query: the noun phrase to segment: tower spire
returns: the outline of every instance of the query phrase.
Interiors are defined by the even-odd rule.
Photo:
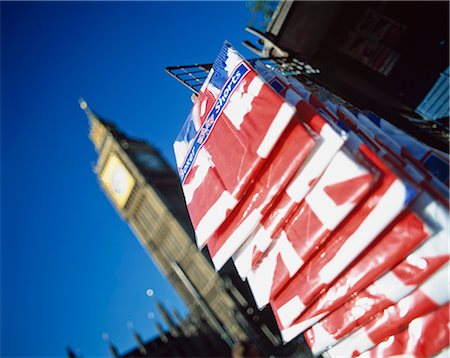
[[[111,132],[114,126],[104,121],[91,110],[84,98],[80,97],[78,101],[79,101],[80,108],[84,111],[89,121],[89,136],[91,140],[92,140],[97,151],[101,149],[102,144],[103,144],[107,134],[107,132]]]
[[[107,345],[109,351],[112,358],[119,358],[120,356],[118,351],[116,347],[111,341],[108,333],[104,332],[103,334],[102,332],[102,337],[105,342]]]
[[[83,97],[81,97],[78,100],[79,105],[80,103],[80,107],[84,112],[88,118],[91,123],[92,126],[93,122],[103,122],[91,109]]]
[[[179,329],[173,320],[169,312],[166,308],[162,303],[162,302],[157,300],[156,305],[161,315],[168,326],[169,330],[172,335],[172,336],[176,337],[180,335],[180,333]]]
[[[132,321],[128,321],[127,324],[128,329],[130,330],[141,354],[146,355],[147,353],[144,343],[140,334],[135,330],[134,325]]]

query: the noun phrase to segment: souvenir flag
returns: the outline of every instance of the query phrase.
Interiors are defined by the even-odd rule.
[[[423,246],[413,254],[409,255],[406,259],[344,304],[310,329],[306,335],[312,343],[313,351],[318,352],[324,350],[365,322],[374,314],[395,303],[410,293],[433,274],[433,282],[440,282],[441,286],[447,287],[448,282],[444,279],[448,273],[449,249],[440,244],[440,250],[431,252],[430,247]],[[425,251],[429,251],[425,257],[417,254]],[[447,289],[440,289],[441,293]]]
[[[248,281],[256,302],[260,308],[268,303],[270,297],[275,295],[301,267],[312,254],[326,239],[346,216],[359,204],[377,181],[378,173],[370,167],[370,163],[358,149],[353,148],[338,152],[334,157],[311,191],[300,205],[298,211],[289,221],[282,232],[283,239],[275,240],[268,254],[249,272]],[[282,258],[286,255],[290,255],[290,264],[288,268]]]
[[[295,104],[297,109],[297,114],[302,122],[318,134],[314,148],[307,159],[297,172],[295,176],[281,195],[277,202],[265,216],[252,235],[236,253],[233,258],[236,267],[241,277],[245,278],[250,270],[254,263],[258,262],[271,243],[278,235],[282,227],[311,189],[328,165],[336,153],[340,150],[346,139],[347,138],[338,132],[327,123],[320,114],[316,111],[297,94],[289,89],[287,91],[287,99],[291,104]]]
[[[267,162],[256,179],[240,202],[209,240],[207,246],[216,270],[220,269],[250,235],[255,228],[260,222],[264,215],[268,213],[275,199],[284,188],[313,148],[314,142],[309,133],[295,116],[273,150]]]
[[[378,126],[365,115],[357,111],[353,113],[344,106],[338,105],[337,114],[340,119],[368,143],[372,148],[381,149],[393,156],[389,159],[395,159],[399,166],[413,165],[418,170],[426,176],[428,181],[434,189],[441,193],[447,199],[449,195],[448,186],[444,181],[440,180],[444,172],[448,177],[448,162],[439,164],[441,162],[435,156],[442,158],[440,151],[433,152],[434,148],[426,147],[425,149],[418,146],[414,146],[415,140],[405,146],[405,140],[397,142],[397,138],[401,138],[408,137],[408,135],[397,129],[398,132],[394,138],[389,135],[389,128],[395,128],[395,127],[388,123],[382,128]],[[425,166],[422,161],[418,159],[429,154],[432,158],[429,164],[437,166],[433,169]],[[433,174],[433,170],[438,172]]]
[[[449,164],[448,155],[437,149],[431,147],[409,135],[373,112],[369,112],[367,116],[361,113],[358,114],[358,119],[368,119],[378,127],[384,133],[389,136],[392,140],[398,144],[417,161],[423,165],[426,169],[443,183],[448,185],[449,177]]]
[[[428,357],[443,358],[448,358],[448,348],[450,340],[450,330],[449,319],[450,305],[446,304],[440,308],[424,316],[417,318],[410,323],[407,328],[396,334],[388,338],[370,350],[365,352],[360,355],[361,358],[400,357],[411,357],[424,358]]]
[[[204,119],[194,137],[179,169],[180,178],[182,183],[190,216],[194,227],[198,246],[202,247],[236,206],[260,171],[278,140],[290,122],[295,112],[294,107],[285,102],[276,92],[272,90],[239,54],[226,42],[214,64],[210,81],[216,87],[221,89],[210,110],[203,105],[203,94],[198,98],[200,114],[204,112]],[[205,97],[215,94],[211,91],[204,91]],[[181,134],[181,138],[190,136]],[[177,145],[178,149],[183,146]]]
[[[333,233],[325,246],[314,255],[311,259],[290,281],[270,302],[273,310],[284,327],[290,326],[294,321],[317,296],[326,289],[337,276],[343,272],[400,213],[404,210],[417,192],[410,183],[400,178],[370,151],[367,147],[361,146],[366,155],[383,174],[379,185],[369,196]]]
[[[385,339],[399,331],[410,323],[414,319],[425,315],[435,310],[449,302],[449,295],[448,265],[445,265],[413,292],[395,304],[386,308],[375,315],[362,327],[357,330],[338,343],[329,350],[330,355],[338,357],[347,356],[355,352],[361,353],[370,349]]]
[[[288,102],[295,104],[299,115],[304,121],[309,126],[319,135],[319,142],[303,166],[299,170],[279,200],[278,204],[264,220],[255,236],[257,243],[257,250],[253,250],[252,265],[253,267],[261,258],[268,247],[272,239],[276,238],[285,224],[290,221],[295,212],[300,210],[299,205],[314,186],[331,161],[341,148],[346,138],[342,133],[338,133],[331,125],[324,120],[322,116],[303,100],[293,91],[288,93]]]
[[[424,192],[414,201],[411,210],[407,210],[398,220],[385,229],[368,249],[360,259],[356,261],[310,306],[298,317],[292,325],[284,327],[281,322],[278,322],[283,338],[287,342],[335,310],[352,295],[368,286],[382,274],[399,263],[419,245],[429,238],[424,247],[429,247],[428,251],[435,250],[440,251],[445,250],[446,238],[449,234],[448,225],[440,225],[449,221],[448,210],[437,202],[434,198]]]

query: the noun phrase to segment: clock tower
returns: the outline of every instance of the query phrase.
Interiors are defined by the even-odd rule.
[[[217,331],[231,347],[237,342],[251,340],[257,347],[269,352],[280,344],[272,314],[268,317],[257,311],[248,286],[240,280],[232,264],[226,265],[219,275],[214,269],[206,249],[202,252],[198,250],[194,238],[194,232],[186,208],[178,175],[167,163],[157,150],[146,142],[128,137],[113,124],[101,118],[89,108],[85,100],[80,100],[80,106],[85,112],[89,121],[89,136],[98,154],[98,159],[94,169],[101,187],[119,214],[129,225],[137,238],[159,268],[176,290],[187,306],[191,315],[205,319],[209,325]]]
[[[94,169],[101,187],[122,218],[128,223],[138,239],[162,272],[168,279],[185,303],[192,314],[204,317],[231,345],[240,340],[248,339],[245,329],[237,323],[232,313],[237,310],[236,304],[219,275],[215,272],[207,258],[197,248],[193,240],[194,234],[184,203],[178,177],[162,157],[158,151],[144,141],[129,138],[113,124],[102,119],[90,109],[84,100],[80,100],[80,106],[85,112],[89,121],[89,136],[93,143],[98,154],[98,160]]]

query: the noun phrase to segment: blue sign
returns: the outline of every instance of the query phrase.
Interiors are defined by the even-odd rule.
[[[232,94],[245,75],[250,71],[249,67],[242,61],[235,69],[229,77],[222,89],[215,103],[195,137],[186,157],[184,162],[179,171],[179,175],[182,183],[184,182],[191,169],[199,151],[210,135],[219,117]]]

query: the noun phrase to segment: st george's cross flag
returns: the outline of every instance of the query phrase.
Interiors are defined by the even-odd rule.
[[[373,243],[362,257],[351,265],[330,287],[289,326],[284,326],[278,321],[282,336],[284,341],[289,341],[334,311],[353,295],[368,286],[375,280],[402,261],[408,255],[413,254],[410,259],[419,259],[428,252],[445,252],[446,238],[449,234],[448,225],[441,225],[449,220],[447,209],[426,192],[422,192],[418,198],[414,201],[410,210],[406,210],[399,220],[387,228]]]
[[[260,308],[269,303],[269,298],[275,296],[278,292],[303,265],[315,251],[339,225],[345,218],[364,198],[370,191],[378,179],[378,172],[371,166],[371,162],[359,150],[360,142],[347,141],[345,150],[340,151],[335,155],[323,174],[317,181],[310,192],[298,207],[298,211],[294,214],[281,232],[280,237],[274,240],[264,257],[249,273],[247,278],[256,302]]]
[[[319,293],[326,289],[375,239],[409,204],[416,194],[416,190],[410,182],[398,176],[392,169],[388,167],[371,151],[367,147],[363,147],[367,156],[382,174],[379,185],[369,195],[363,203],[354,210],[344,222],[332,234],[328,240],[326,247],[318,251],[287,284],[276,296],[271,298],[270,303],[273,311],[285,327],[291,325],[298,316],[312,303]]]
[[[409,295],[404,298],[380,311],[376,315],[367,316],[366,320],[358,321],[365,324],[364,325],[334,345],[328,352],[331,357],[336,357],[349,356],[355,352],[361,353],[373,347],[384,339],[397,332],[401,327],[406,325],[415,318],[420,317],[429,313],[448,303],[450,294],[448,284],[448,272],[449,266],[447,263],[437,271],[415,290]],[[337,339],[344,337],[348,331],[342,331],[340,335],[336,336]]]
[[[408,326],[402,330],[390,336],[371,349],[359,355],[362,358],[395,357],[424,357],[447,358],[450,353],[449,347],[450,343],[450,327],[448,323],[450,314],[450,304],[447,303],[438,309],[431,312],[426,315],[417,318],[410,322]]]
[[[241,56],[226,42],[216,60],[207,81],[203,85],[193,110],[198,112],[190,114],[186,123],[174,144],[182,184],[188,209],[195,232],[198,246],[202,248],[243,197],[268,159],[274,147],[295,114],[295,108],[283,100],[276,92],[272,90]]]

